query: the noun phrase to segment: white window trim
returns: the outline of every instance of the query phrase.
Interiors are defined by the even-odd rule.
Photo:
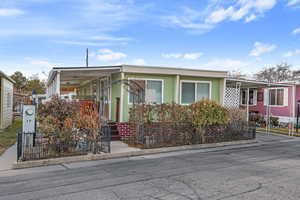
[[[128,78],[128,80],[141,80],[146,81],[146,86],[147,88],[147,81],[161,81],[162,83],[162,102],[161,104],[165,103],[164,102],[164,80],[162,79],[153,79],[149,78],[151,79],[147,78]],[[128,104],[130,105],[134,104],[130,102],[130,93],[128,92],[127,91],[128,95]],[[146,89],[145,90],[145,96],[146,94]]]
[[[196,96],[197,92],[197,83],[208,83],[209,85],[209,99],[211,99],[212,91],[212,81],[201,81],[185,80],[180,80],[180,104],[183,105],[191,105],[189,104],[183,104],[182,101],[182,84],[185,83],[195,83],[195,97],[194,102],[196,102],[197,94]]]
[[[269,98],[268,96],[269,100],[269,105],[267,106],[272,107],[280,107],[278,108],[283,107],[287,107],[284,103],[285,92],[285,88],[282,87],[278,88],[274,87],[272,88],[268,88],[268,92]],[[277,95],[277,90],[278,90],[281,89],[283,90],[283,105],[271,105],[270,102],[270,90],[276,90],[276,97]]]
[[[249,90],[254,90],[255,91],[256,90],[255,94],[256,96],[256,103],[254,104],[249,105],[251,104],[247,105],[249,106],[257,106],[257,101],[258,93],[258,89],[256,88],[249,88]],[[243,104],[242,101],[242,95],[240,95],[240,105],[243,106],[248,106],[246,105],[248,104]],[[244,91],[246,91],[247,94],[247,89],[243,88],[241,88],[241,93]]]

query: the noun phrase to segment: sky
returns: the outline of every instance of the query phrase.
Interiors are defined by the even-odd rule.
[[[85,66],[85,56],[86,48],[89,48],[89,60],[90,66],[129,64],[219,70],[238,71],[249,74],[257,72],[264,68],[285,62],[292,65],[294,69],[300,68],[300,0],[156,0],[15,0],[1,0],[0,5],[0,70],[10,75],[16,71],[20,71],[27,76],[38,74],[44,79],[52,67]]]

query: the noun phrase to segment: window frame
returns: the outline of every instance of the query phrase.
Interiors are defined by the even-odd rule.
[[[285,88],[269,88],[268,91],[268,99],[269,103],[268,101],[269,105],[267,106],[274,107],[285,107]],[[282,99],[283,97],[282,101],[283,103],[284,104],[280,105],[277,104],[278,90],[283,90],[283,94]],[[271,103],[270,92],[271,90],[275,90],[275,100],[276,104],[271,104],[270,101]]]
[[[161,94],[162,94],[161,104],[165,103],[164,102],[164,79],[147,78],[146,78],[128,78],[129,82],[131,80],[138,80],[145,81],[145,101],[146,101],[146,97],[147,85],[147,81],[160,81],[162,84]],[[132,102],[130,102],[130,92],[126,92],[128,93],[128,104],[131,105],[134,103]],[[150,103],[153,104],[155,103]],[[146,103],[148,102],[144,102]],[[158,105],[160,105],[159,103]]]
[[[197,84],[200,83],[204,83],[209,84],[209,99],[211,99],[212,93],[212,81],[203,81],[187,80],[180,80],[180,86],[179,88],[180,92],[179,90],[180,96],[180,104],[183,105],[191,105],[189,104],[182,103],[182,84],[185,83],[194,83],[195,85],[195,89],[194,93],[195,95],[194,102],[196,102],[197,96]]]
[[[256,101],[254,105],[254,103],[252,104],[248,104],[248,106],[257,106],[258,90],[257,88],[249,88],[249,94],[251,89],[252,91],[253,89],[253,102],[255,98],[254,94],[255,96],[256,94]],[[247,96],[247,88],[241,88],[240,103],[240,105],[245,106],[247,106],[247,104],[243,104],[243,95],[242,95],[245,90]],[[250,102],[250,98],[249,96],[249,100]]]

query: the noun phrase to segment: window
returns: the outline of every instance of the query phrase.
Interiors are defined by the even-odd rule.
[[[270,100],[269,101],[269,105],[274,106],[283,106],[284,104],[284,90],[283,88],[280,88],[276,89],[270,89],[269,92],[269,96]]]
[[[7,104],[6,107],[9,108],[12,106],[12,94],[8,91],[7,90],[7,95],[6,96],[7,100]]]
[[[142,98],[142,102],[157,104],[161,104],[163,101],[163,81],[161,80],[131,80],[135,82],[131,87],[129,91],[129,103],[137,102],[138,99],[136,98]],[[133,86],[136,84],[140,87],[144,89],[144,91],[142,90],[138,90],[136,89],[138,88]]]
[[[249,89],[249,100],[248,105],[256,105],[257,103],[257,90],[255,89]],[[241,92],[241,105],[247,105],[247,97],[248,89],[242,89]]]
[[[196,101],[207,98],[208,100],[210,97],[210,83],[208,82],[196,82],[182,81],[181,86],[181,104],[190,104]]]

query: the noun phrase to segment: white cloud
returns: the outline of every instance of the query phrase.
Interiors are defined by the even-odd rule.
[[[189,60],[195,60],[200,58],[203,54],[204,53],[185,53],[187,54],[183,54],[183,58]]]
[[[247,62],[242,61],[238,60],[233,60],[235,59],[226,58],[228,59],[218,59],[212,60],[205,64],[204,63],[204,67],[214,67],[214,68],[218,67],[222,67],[224,69],[233,69],[231,68],[237,69],[243,67],[249,66],[249,63]]]
[[[163,20],[164,24],[165,24],[177,27],[182,28],[189,30],[194,33],[204,33],[214,28],[214,25],[205,23],[201,18],[201,16],[200,12],[197,11],[190,8],[185,7],[182,11],[181,13],[183,13],[181,15],[177,15],[177,12],[176,14],[164,17],[163,16]]]
[[[300,28],[296,28],[298,29],[293,30],[292,34],[297,35],[295,34],[300,34]]]
[[[226,8],[221,7],[214,10],[206,17],[205,22],[208,23],[212,23],[214,24],[219,23],[226,20],[235,21],[242,20],[242,18],[245,22],[249,22],[257,18],[257,15],[262,15],[267,11],[271,9],[276,5],[277,1],[278,0],[239,0],[234,4]]]
[[[106,62],[114,61],[122,59],[127,57],[127,55],[121,52],[115,52],[109,49],[101,49],[97,52],[100,53],[96,56],[98,60]]]
[[[140,59],[134,59],[133,61],[133,65],[145,65],[146,63],[144,59],[138,58]]]
[[[31,65],[43,67],[52,67],[55,66],[46,60],[36,59],[30,57],[26,57],[25,60],[27,60],[29,63]]]
[[[274,45],[264,44],[259,42],[255,42],[254,47],[250,53],[249,55],[252,56],[260,56],[262,54],[273,51],[274,50],[278,47],[277,46],[273,44]]]
[[[230,7],[226,9],[222,8],[219,9],[212,12],[205,20],[206,23],[218,23],[226,19],[234,14],[234,11],[233,7]]]
[[[164,58],[168,58],[166,59],[171,58],[181,58],[182,56],[182,54],[180,53],[171,53],[169,54],[162,54],[163,59]]]
[[[200,57],[204,54],[200,52],[197,52],[193,53],[174,53],[164,54],[160,55],[164,58],[168,58],[167,59],[173,58],[177,59],[180,58],[188,60],[195,60],[200,58]]]
[[[119,29],[125,25],[141,19],[138,15],[142,15],[147,6],[138,6],[136,2],[132,0],[79,0],[82,6],[78,8],[78,15],[84,18],[87,23],[93,26],[101,27],[102,32],[115,30]]]
[[[256,19],[257,17],[257,16],[253,14],[248,17],[246,17],[245,22],[247,22],[247,23],[252,21]]]
[[[294,6],[300,3],[300,0],[289,0],[288,4],[286,5],[290,6]]]
[[[217,24],[226,21],[237,21],[242,20],[248,23],[260,17],[264,16],[264,13],[273,8],[277,4],[277,0],[236,0],[232,1],[218,0],[210,0],[207,6],[202,10],[198,10],[185,7],[182,11],[166,17],[163,20],[174,26],[186,29],[193,33],[203,33],[207,32],[216,27]]]
[[[295,49],[297,50],[287,52],[282,56],[287,57],[291,57],[297,55],[299,55],[300,53],[300,49]]]
[[[25,12],[21,10],[17,9],[1,8],[0,9],[0,17],[2,16],[6,17],[11,16],[15,16],[24,14]]]
[[[84,37],[82,41],[62,40],[56,40],[52,42],[69,45],[84,46],[102,46],[121,45],[126,45],[127,43],[127,41],[131,40],[131,38],[123,37],[116,37],[109,35],[97,35],[99,36]]]
[[[58,36],[62,35],[71,40],[83,38],[86,39],[92,36],[101,36],[110,31],[116,31],[129,24],[143,19],[138,16],[142,14],[146,6],[137,5],[134,1],[130,0],[74,0],[74,3],[66,4],[60,3],[60,0],[0,0],[0,16],[10,16],[23,14],[25,11],[17,9],[2,9],[5,5],[7,8],[14,7],[28,8],[25,15],[19,20],[13,22],[9,21],[1,21],[0,36],[10,37],[15,36]],[[34,7],[33,5],[43,8],[47,8],[47,6],[57,6],[57,10],[51,13],[49,10],[45,9],[40,12],[30,12]],[[109,41],[115,40],[124,41],[129,38],[117,38],[108,37],[98,39]],[[36,4],[41,3],[41,5]]]
[[[131,40],[131,38],[125,37],[117,37],[106,35],[101,35],[97,36],[93,36],[88,39],[94,40],[105,41],[127,41]]]
[[[61,40],[63,41],[59,40],[57,40],[53,41],[53,42],[61,44],[69,45],[80,46],[107,46],[112,45],[112,43],[102,42],[104,43],[99,42],[95,42],[81,41],[71,41]]]

